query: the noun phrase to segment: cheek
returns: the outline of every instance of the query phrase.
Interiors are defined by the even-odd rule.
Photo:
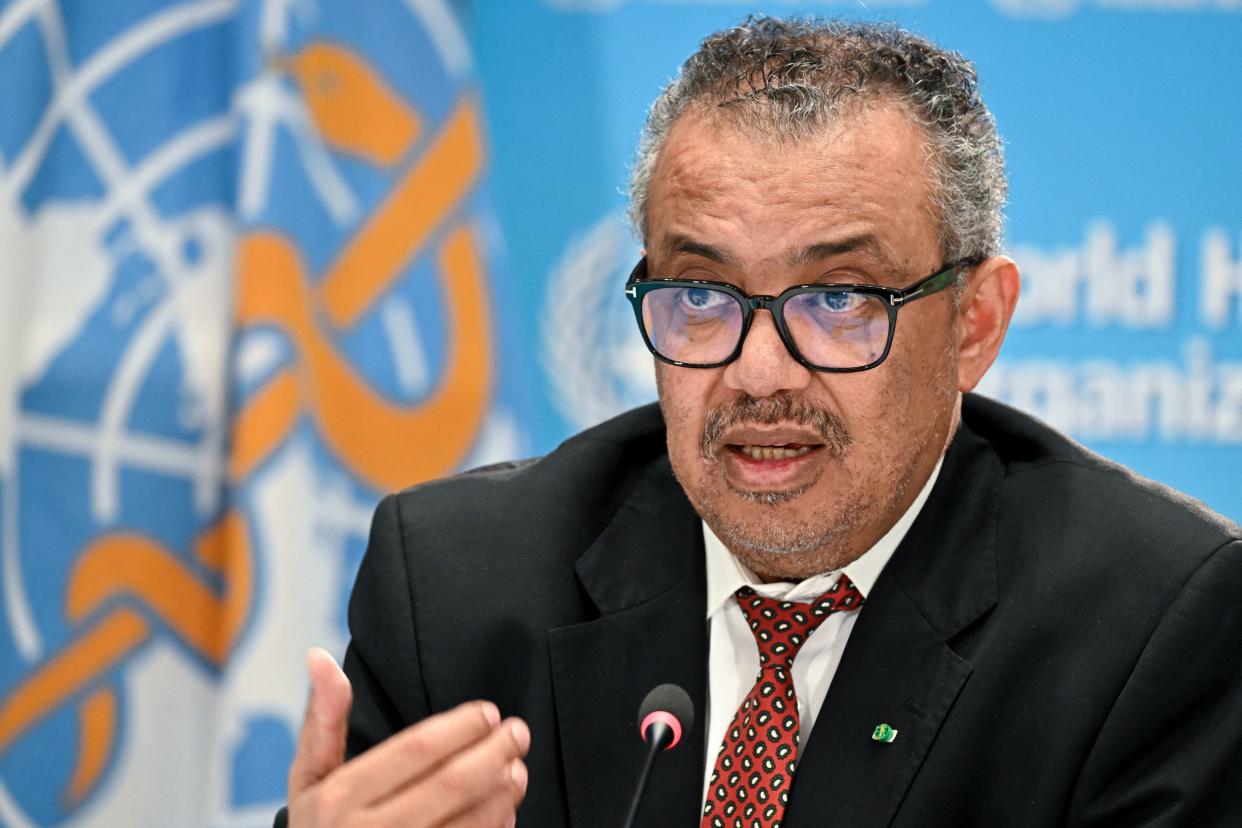
[[[864,432],[856,435],[867,448],[866,456],[895,469],[908,466],[909,457],[925,450],[939,439],[938,430],[955,401],[957,385],[954,355],[947,332],[947,322],[938,316],[931,325],[911,326],[906,331],[912,335],[900,343],[895,342],[893,350],[877,375],[867,402],[869,418],[859,423]]]
[[[707,405],[706,400],[711,387],[707,377],[697,376],[715,372],[679,368],[656,362],[656,378],[658,395],[667,430],[667,439],[670,457],[679,476],[691,473],[699,454],[699,444]]]
[[[899,451],[899,447],[909,441],[908,435],[928,409],[930,380],[925,372],[932,363],[918,353],[911,353],[895,344],[885,362],[877,368],[853,374],[824,375],[825,393],[844,420],[856,450],[847,454],[846,464],[858,473],[871,464],[890,462]]]
[[[890,358],[902,374],[905,381],[911,384],[910,396],[918,398],[924,390],[929,397],[941,397],[948,391],[956,391],[956,318],[953,314],[947,298],[935,305],[930,304],[941,297],[928,300],[929,308],[910,308],[915,314],[924,310],[922,316],[901,320],[898,331],[907,335],[897,337]]]

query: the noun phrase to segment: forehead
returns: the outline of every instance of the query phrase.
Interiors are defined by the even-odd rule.
[[[690,110],[674,125],[658,159],[648,198],[647,242],[649,253],[662,262],[697,243],[748,268],[806,259],[806,250],[822,258],[840,251],[843,240],[866,239],[869,244],[858,246],[859,255],[869,252],[895,269],[935,265],[939,257],[939,228],[931,204],[927,147],[923,131],[895,104],[877,103],[856,112],[820,132],[795,139],[758,134],[722,116]]]

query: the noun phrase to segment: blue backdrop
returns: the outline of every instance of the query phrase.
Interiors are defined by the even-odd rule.
[[[638,254],[620,219],[627,171],[646,108],[706,32],[735,23],[750,10],[779,15],[808,13],[896,21],[974,59],[1006,145],[1011,184],[1006,246],[1024,270],[1024,295],[1001,360],[982,389],[1049,420],[1102,453],[1200,498],[1236,519],[1242,517],[1242,99],[1233,88],[1242,71],[1242,6],[1226,0],[904,0],[900,2],[773,3],[649,0],[527,0],[476,4],[471,26],[493,137],[496,191],[512,274],[525,288],[513,312],[544,327],[539,358],[546,369],[529,419],[532,450],[542,451],[579,425],[654,392],[616,289]],[[612,316],[590,344],[565,354],[566,326],[558,326],[544,295],[549,284],[608,292]]]
[[[1098,450],[1242,519],[1242,3],[1237,0],[907,0],[755,4],[709,0],[0,0],[0,825],[267,825],[280,803],[305,699],[303,655],[311,644],[344,651],[344,610],[376,501],[386,492],[467,466],[546,451],[574,431],[655,396],[652,369],[620,287],[639,250],[624,220],[626,174],[646,108],[705,34],[753,12],[831,14],[898,21],[972,57],[1006,142],[1012,185],[1007,246],[1024,271],[1024,295],[1007,342],[983,389],[1047,419]]]

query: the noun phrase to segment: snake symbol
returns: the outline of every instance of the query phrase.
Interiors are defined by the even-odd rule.
[[[427,138],[422,121],[359,55],[340,45],[318,40],[276,64],[296,79],[319,137],[331,148],[398,173],[389,194],[341,248],[322,278],[312,284],[292,240],[269,229],[244,234],[238,248],[235,320],[239,329],[267,326],[282,332],[293,345],[294,359],[274,373],[244,404],[233,421],[228,482],[242,486],[286,439],[301,416],[308,415],[327,446],[347,469],[376,490],[393,490],[449,472],[462,461],[481,428],[493,383],[493,348],[486,274],[476,230],[456,215],[485,167],[478,101],[464,94],[436,134]],[[67,809],[79,804],[103,776],[117,736],[118,702],[113,683],[118,668],[162,627],[211,664],[222,667],[241,635],[253,605],[254,561],[245,514],[235,509],[197,537],[194,562],[187,563],[153,539],[133,532],[111,532],[95,538],[78,557],[65,594],[65,616],[75,627],[75,637],[39,663],[0,703],[0,755],[61,705],[77,704],[79,738],[76,765],[62,796]],[[359,324],[420,254],[435,255],[446,318],[445,367],[439,384],[423,402],[403,406],[374,391],[335,346],[335,339]],[[204,582],[203,575],[222,584],[218,590]]]

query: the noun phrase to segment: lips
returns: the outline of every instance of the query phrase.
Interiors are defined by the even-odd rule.
[[[719,442],[724,445],[737,446],[783,447],[790,446],[814,446],[823,444],[823,437],[808,429],[795,426],[785,427],[761,427],[757,426],[743,427],[739,426],[726,430],[721,436]]]
[[[770,396],[757,398],[744,393],[724,404],[707,410],[700,439],[700,456],[709,464],[717,462],[724,456],[733,454],[758,463],[773,463],[786,462],[815,453],[815,447],[828,449],[828,454],[838,458],[843,457],[850,442],[848,431],[839,417],[829,410],[782,390]],[[795,450],[794,456],[779,452],[767,453],[768,449]],[[797,452],[804,447],[812,447],[811,452]]]
[[[721,445],[726,474],[735,488],[756,492],[794,489],[813,479],[823,456],[825,445],[817,435],[803,428],[735,427],[722,435]]]
[[[700,440],[700,456],[708,467],[720,463],[717,471],[730,491],[744,500],[773,504],[790,500],[810,491],[833,464],[844,460],[851,439],[842,420],[830,410],[783,390],[767,397],[757,398],[745,394],[706,412]]]

